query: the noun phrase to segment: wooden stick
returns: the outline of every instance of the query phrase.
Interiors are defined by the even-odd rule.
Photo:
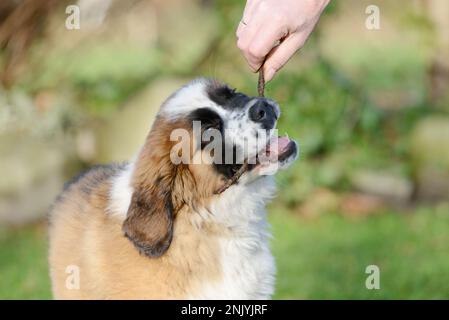
[[[258,87],[258,93],[259,97],[264,97],[265,86],[265,82],[264,75],[263,64],[259,70]]]
[[[248,167],[248,163],[246,160],[243,164],[235,174],[228,180],[226,182],[222,187],[215,192],[216,194],[220,194],[226,190],[231,186],[236,183],[241,176],[247,171]]]

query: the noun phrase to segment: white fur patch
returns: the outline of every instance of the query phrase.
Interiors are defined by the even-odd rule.
[[[274,259],[269,248],[269,242],[270,236],[269,227],[266,217],[265,204],[275,195],[275,185],[273,177],[267,176],[245,185],[243,180],[237,185],[232,186],[217,198],[208,209],[211,214],[210,218],[231,232],[231,235],[219,239],[221,262],[222,278],[216,282],[204,283],[202,287],[190,297],[194,299],[270,299],[274,291],[276,269]]]
[[[131,185],[131,180],[134,167],[134,163],[132,162],[127,164],[124,170],[120,171],[118,175],[113,178],[110,193],[110,198],[109,205],[107,208],[107,213],[120,219],[125,220],[127,213],[131,200],[133,189]]]
[[[161,107],[160,114],[169,119],[174,119],[179,117],[188,115],[191,112],[199,108],[209,108],[213,110],[223,117],[227,114],[227,113],[214,102],[210,100],[206,91],[209,81],[208,79],[199,78],[189,83],[177,91],[171,96],[166,101]]]

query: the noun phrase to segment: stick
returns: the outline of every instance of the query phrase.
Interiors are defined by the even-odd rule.
[[[264,75],[263,64],[259,70],[258,87],[258,93],[259,97],[264,97],[265,86],[265,82]]]
[[[216,194],[220,194],[226,190],[231,186],[236,183],[241,176],[246,172],[248,168],[248,164],[246,160],[243,164],[235,174],[228,180],[226,182],[222,187],[215,192]]]

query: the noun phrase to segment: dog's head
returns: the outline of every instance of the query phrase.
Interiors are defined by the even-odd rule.
[[[144,145],[135,163],[132,179],[133,195],[123,227],[125,234],[143,254],[154,257],[161,256],[168,248],[172,240],[173,222],[179,210],[186,206],[193,209],[206,205],[209,200],[222,196],[216,193],[245,163],[247,169],[237,184],[250,184],[260,177],[286,167],[296,158],[298,152],[296,143],[285,137],[277,137],[275,127],[280,114],[279,106],[271,99],[249,97],[213,80],[200,79],[192,82],[178,90],[162,105]]]

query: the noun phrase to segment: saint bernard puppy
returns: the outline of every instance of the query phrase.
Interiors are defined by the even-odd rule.
[[[286,137],[277,137],[275,128],[280,112],[278,105],[270,99],[245,96],[214,80],[198,79],[184,86],[167,99],[160,109],[144,144],[135,159],[128,163],[95,167],[68,184],[55,203],[50,214],[49,239],[49,260],[53,294],[56,299],[269,299],[274,291],[275,263],[269,247],[269,234],[265,206],[275,193],[274,173],[279,169],[285,168],[296,159],[298,152],[297,144]],[[237,181],[222,192],[217,192],[247,163],[247,168]],[[216,142],[214,150],[209,149],[211,142]],[[182,139],[182,133],[187,133],[188,139]]]

